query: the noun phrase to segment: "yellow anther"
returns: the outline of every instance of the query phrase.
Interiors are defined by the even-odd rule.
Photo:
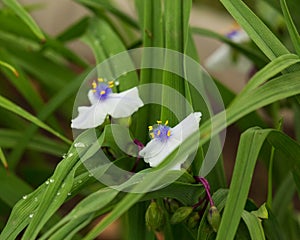
[[[158,119],[157,124],[161,124],[162,122],[163,121],[159,120]]]
[[[97,86],[96,82],[94,80],[92,83],[92,87],[94,90]]]
[[[169,129],[167,132],[167,136],[170,137],[171,133],[171,131]]]
[[[161,131],[159,129],[157,132],[158,137],[161,133]]]
[[[96,89],[92,89],[92,92],[95,93],[96,91]]]
[[[165,125],[168,125],[169,121],[168,123],[168,120],[166,120]]]
[[[151,133],[149,134],[151,138],[154,138],[154,133]]]
[[[108,83],[109,85],[113,85],[115,83],[113,81],[109,81]]]
[[[148,126],[149,131],[152,131],[153,130],[153,126]]]
[[[98,78],[99,83],[100,82],[103,82],[105,80],[102,78]]]
[[[100,95],[104,95],[106,93],[103,89],[100,93]]]

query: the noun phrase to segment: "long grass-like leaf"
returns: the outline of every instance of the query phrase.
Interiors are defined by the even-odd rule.
[[[300,37],[296,27],[293,21],[291,16],[287,5],[286,0],[280,0],[280,2],[282,10],[285,20],[290,36],[295,50],[298,55],[300,55]]]
[[[38,38],[42,41],[46,40],[45,39],[45,37],[43,33],[39,27],[29,14],[26,11],[16,0],[2,0],[2,2],[18,15],[27,25]]]
[[[0,171],[0,199],[10,207],[13,207],[22,197],[23,196],[29,193],[33,190],[31,186],[27,183],[21,179],[12,172],[8,172],[3,168],[1,166]]]
[[[8,69],[17,77],[19,76],[19,74],[15,68],[11,65],[5,62],[0,60],[0,65]]]
[[[279,131],[271,129],[261,130],[257,128],[252,128],[243,133],[241,138],[237,155],[236,162],[228,196],[220,227],[216,239],[229,240],[234,238],[246,201],[252,178],[254,169],[258,156],[258,155],[265,140],[267,140],[276,150],[281,151],[288,155],[286,160],[290,161],[292,163],[293,169],[299,169],[300,165],[298,161],[298,155],[300,152],[300,146],[291,139]],[[227,228],[229,224],[230,228]]]
[[[63,88],[57,92],[57,94],[53,96],[49,102],[43,106],[41,110],[38,112],[37,117],[42,121],[44,121],[48,119],[54,111],[58,109],[58,107],[62,106],[65,101],[73,94],[78,90],[84,79],[88,73],[91,69],[87,69],[86,71],[81,74],[69,84],[68,84]],[[19,140],[17,144],[19,148],[14,148],[10,156],[10,160],[13,166],[15,166],[18,162],[25,150],[27,145],[32,137],[38,129],[38,127],[34,125],[29,127],[25,130],[23,137],[19,138]]]
[[[264,240],[266,239],[264,233],[263,226],[262,228],[261,220],[259,219],[254,215],[244,210],[241,215],[243,220],[246,224],[250,234],[252,240]]]
[[[237,50],[242,53],[250,59],[258,66],[264,66],[267,61],[266,57],[259,51],[257,50],[241,44],[238,44],[229,39],[229,38],[215,32],[208,29],[201,28],[197,27],[192,27],[191,30],[193,34],[199,34],[200,36],[212,38],[218,40],[227,44],[232,47],[232,48]]]
[[[17,105],[2,96],[0,96],[0,107],[1,107],[18,115],[24,118],[42,128],[56,136],[65,142],[69,144],[72,142],[66,138],[47,125],[31,114]]]
[[[230,13],[243,28],[266,56],[271,60],[281,55],[290,53],[287,49],[278,39],[267,27],[245,4],[243,1],[237,0],[220,0],[221,2]]]
[[[8,169],[8,164],[4,153],[1,147],[0,148],[0,160],[5,168]]]

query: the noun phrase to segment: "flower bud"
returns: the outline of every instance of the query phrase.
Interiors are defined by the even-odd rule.
[[[149,230],[157,231],[158,230],[163,226],[164,222],[164,214],[162,210],[157,204],[155,201],[152,201],[149,206],[146,212],[145,217],[146,224]]]
[[[193,212],[189,218],[188,219],[187,224],[190,229],[196,228],[199,222],[200,218],[199,214],[197,213],[199,212]]]
[[[167,209],[170,213],[174,213],[179,207],[180,206],[178,202],[179,201],[173,200],[175,199],[172,199],[168,200],[168,201],[166,205]]]
[[[175,224],[179,223],[183,221],[192,213],[193,209],[194,208],[190,207],[184,206],[186,207],[181,207],[177,209],[173,215],[170,220],[171,224]]]
[[[217,232],[218,228],[219,228],[220,220],[220,215],[218,210],[215,206],[211,206],[208,213],[207,218],[209,223],[214,231]]]

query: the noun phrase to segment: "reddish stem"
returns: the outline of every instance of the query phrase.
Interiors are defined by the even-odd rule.
[[[210,203],[210,206],[214,206],[214,203],[210,193],[210,186],[208,182],[205,178],[197,176],[194,177],[194,178],[198,183],[202,183],[203,187],[204,186],[206,193],[208,199]]]
[[[137,157],[137,158],[133,167],[131,171],[132,173],[136,173],[135,172],[139,163],[141,157],[140,156],[138,152]],[[138,139],[134,139],[134,143],[138,146],[138,151],[141,151],[144,147],[143,143],[141,143]]]

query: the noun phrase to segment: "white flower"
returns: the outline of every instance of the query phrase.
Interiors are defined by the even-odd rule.
[[[207,69],[211,71],[216,71],[225,70],[229,68],[235,68],[242,73],[250,71],[250,70],[253,65],[250,60],[249,60],[244,56],[241,54],[234,51],[230,46],[226,44],[223,44],[206,59],[204,64]],[[239,44],[249,42],[250,40],[249,36],[247,34],[243,29],[239,28],[226,34],[226,38],[227,37],[234,42]]]
[[[72,120],[71,126],[72,128],[81,129],[93,128],[98,126],[102,124],[108,114],[114,118],[119,118],[128,117],[131,115],[141,107],[143,106],[143,103],[139,96],[137,87],[135,87],[120,93],[113,93],[111,88],[113,87],[113,82],[109,81],[108,83],[104,82],[102,78],[99,78],[97,83],[95,80],[92,84],[92,89],[88,92],[88,96],[91,106],[82,106],[77,108],[79,113],[76,118]]]
[[[162,161],[184,141],[193,133],[199,129],[199,123],[202,115],[200,112],[196,112],[189,115],[182,121],[179,124],[172,128],[168,126],[168,121],[164,124],[160,121],[156,122],[159,124],[149,127],[150,136],[152,139],[138,154],[145,159],[143,160],[152,167],[158,166]],[[173,170],[180,170],[181,163],[185,162],[188,157],[188,154],[181,162],[172,167]]]

